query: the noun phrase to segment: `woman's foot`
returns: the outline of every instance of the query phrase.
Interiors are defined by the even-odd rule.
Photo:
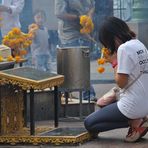
[[[139,125],[141,126],[135,127],[130,127],[127,135],[125,141],[128,142],[136,142],[144,136],[145,136],[145,135],[148,131],[148,118],[147,120],[143,120],[143,122]]]
[[[89,134],[92,140],[93,139],[97,139],[98,137],[98,133],[89,133]]]

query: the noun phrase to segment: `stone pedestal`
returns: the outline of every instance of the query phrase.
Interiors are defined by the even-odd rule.
[[[129,22],[128,23],[128,24],[132,31],[133,30],[136,34],[138,39],[144,43],[147,48],[148,48],[148,41],[147,37],[148,31],[148,21],[143,22],[145,21],[141,22],[143,21],[139,22],[135,22],[137,21],[133,22],[135,21],[131,22],[133,21]]]

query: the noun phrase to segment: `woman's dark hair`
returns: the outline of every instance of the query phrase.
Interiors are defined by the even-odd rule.
[[[121,42],[125,43],[127,41],[131,40],[131,39],[136,37],[136,34],[132,31],[130,29],[126,23],[120,19],[115,17],[108,17],[101,25],[100,29],[99,30],[99,39],[100,41],[105,47],[110,49],[111,50],[111,54],[112,54],[117,51],[116,47],[115,46],[115,38],[117,38],[122,41]]]

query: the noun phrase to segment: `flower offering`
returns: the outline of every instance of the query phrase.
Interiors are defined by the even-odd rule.
[[[106,48],[102,48],[101,53],[101,59],[100,57],[97,61],[99,66],[97,70],[98,70],[99,73],[103,73],[105,70],[106,69],[102,66],[107,62],[106,57],[108,57],[110,54],[110,50]]]
[[[19,28],[13,28],[11,31],[10,30],[6,36],[5,35],[2,41],[2,45],[3,44],[11,48],[13,56],[15,57],[16,56],[22,56],[28,53],[27,52],[25,49],[30,46],[32,42],[30,38],[30,35],[28,34],[26,34],[22,32],[21,31]]]
[[[83,16],[80,16],[80,25],[83,27],[80,29],[80,33],[85,34],[91,33],[93,31],[94,27],[93,21],[92,20],[89,16],[85,15],[81,15]]]

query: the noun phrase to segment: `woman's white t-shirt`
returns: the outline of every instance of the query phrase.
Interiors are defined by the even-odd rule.
[[[117,53],[118,63],[117,73],[128,74],[129,76],[129,82],[127,83],[130,83],[136,79],[140,74],[140,72],[144,72],[143,73],[125,92],[120,94],[120,99],[117,104],[120,111],[127,117],[131,119],[135,119],[145,117],[148,113],[148,52],[146,48],[143,43],[136,39],[131,39],[133,40],[128,41],[120,46]],[[124,89],[120,90],[123,91]]]

